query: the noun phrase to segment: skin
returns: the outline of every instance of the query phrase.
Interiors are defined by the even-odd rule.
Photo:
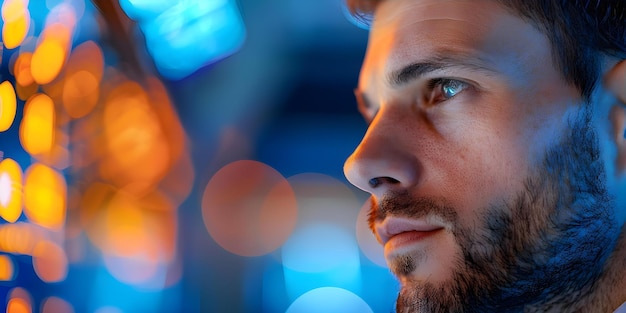
[[[398,300],[398,312],[473,311],[480,312],[507,309],[511,311],[571,311],[591,309],[608,313],[626,301],[623,273],[625,269],[624,240],[620,237],[624,222],[624,173],[624,110],[613,106],[619,97],[599,86],[590,104],[582,101],[579,90],[565,82],[552,61],[550,42],[541,31],[489,0],[456,1],[452,0],[387,0],[377,7],[357,92],[361,111],[370,125],[364,139],[346,162],[345,173],[350,183],[372,194],[371,228],[385,247],[385,256],[391,269],[403,285]],[[401,244],[379,232],[392,217],[417,221],[439,228],[425,238]],[[602,71],[609,80],[615,77],[608,74],[619,62],[606,58]],[[462,81],[461,85],[432,85],[432,80],[447,78]],[[441,87],[452,88],[455,93],[448,99]],[[411,66],[444,61],[446,66]],[[412,68],[428,69],[420,76]]]

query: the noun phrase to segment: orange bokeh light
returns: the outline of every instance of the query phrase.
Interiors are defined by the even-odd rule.
[[[15,222],[20,216],[22,212],[22,171],[20,165],[15,161],[9,158],[0,161],[0,216],[7,221],[11,223]]]
[[[26,100],[35,94],[38,90],[39,86],[33,81],[34,82],[27,86],[23,86],[18,83],[15,87],[15,90],[19,99],[24,100]]]
[[[42,230],[36,226],[28,223],[20,222],[12,224],[3,224],[0,228],[0,251],[18,255],[31,255],[35,245],[46,237]]]
[[[15,118],[17,105],[16,94],[12,84],[8,81],[3,81],[5,82],[0,83],[0,132],[6,131],[12,124]]]
[[[56,297],[49,297],[44,299],[41,310],[41,313],[75,313],[73,306],[68,302],[60,298]]]
[[[15,271],[13,261],[12,261],[10,256],[6,255],[0,255],[0,281],[12,281],[15,275]]]
[[[26,300],[21,298],[11,298],[8,302],[6,312],[9,313],[30,313],[32,312],[32,308],[30,303]]]
[[[93,41],[86,41],[75,48],[69,58],[66,67],[66,78],[64,84],[62,93],[63,105],[67,113],[74,118],[79,118],[84,116],[91,112],[97,104],[100,94],[100,84],[102,79],[104,68],[104,58],[103,53],[99,46]]]
[[[18,55],[13,68],[14,75],[18,84],[22,86],[28,86],[34,83],[34,80],[31,73],[31,67],[32,53],[28,52],[25,52]]]
[[[27,216],[32,222],[48,228],[57,230],[62,228],[65,222],[66,208],[66,186],[65,179],[61,175],[51,168],[35,162],[26,172],[24,186],[24,210]]]
[[[220,169],[211,179],[205,189],[202,200],[202,210],[205,226],[215,241],[225,249],[238,255],[247,256],[257,256],[269,253],[278,248],[286,241],[295,227],[297,220],[297,204],[295,194],[287,180],[274,169],[260,162],[248,160],[234,162]]]
[[[101,169],[103,176],[108,178],[117,185],[135,193],[140,193],[150,190],[159,180],[163,178],[170,164],[170,150],[157,116],[150,106],[148,96],[139,84],[132,82],[122,84],[110,92],[104,106],[104,130],[108,152]]]
[[[8,301],[6,311],[8,313],[32,313],[32,299],[30,293],[25,289],[20,287],[16,287],[11,290],[9,294],[7,299]]]
[[[36,273],[42,281],[50,283],[63,281],[67,277],[68,267],[68,260],[64,250],[57,244],[53,242],[44,240],[39,242],[34,248],[32,255],[33,257],[33,266]]]
[[[62,97],[65,110],[72,118],[79,118],[84,116],[91,112],[98,102],[99,96],[99,82],[95,76],[90,72],[82,70],[67,76],[64,84]]]
[[[50,152],[54,140],[55,116],[54,103],[50,97],[44,94],[37,94],[28,99],[24,107],[24,115],[20,127],[20,140],[25,150],[32,155]]]

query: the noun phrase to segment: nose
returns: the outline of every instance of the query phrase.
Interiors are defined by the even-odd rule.
[[[380,197],[390,192],[396,192],[409,189],[418,183],[421,167],[416,152],[417,145],[415,134],[411,134],[411,128],[405,116],[388,111],[380,110],[371,124],[361,142],[355,150],[348,158],[344,165],[344,173],[347,179],[355,186],[375,196]]]

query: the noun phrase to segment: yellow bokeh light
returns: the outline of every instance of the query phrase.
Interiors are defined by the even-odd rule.
[[[67,54],[67,50],[60,41],[49,39],[44,39],[37,47],[33,55],[31,65],[31,72],[34,79],[38,84],[47,84],[56,78],[61,71]]]
[[[5,81],[0,84],[0,132],[5,131],[10,128],[15,118],[17,105],[16,94],[11,82]]]
[[[42,281],[50,283],[63,281],[67,277],[68,267],[68,260],[64,250],[56,243],[49,241],[40,241],[35,247],[33,253],[33,266],[36,273]]]
[[[22,172],[21,168],[17,162],[9,158],[0,161],[0,217],[11,223],[15,222],[18,219],[22,212]]]
[[[19,17],[23,12],[28,10],[28,0],[5,0],[2,5],[1,12],[2,18],[5,23],[10,22]]]
[[[2,30],[2,36],[4,43],[5,47],[9,49],[13,49],[19,46],[23,42],[27,35],[29,30],[30,24],[30,15],[27,11],[23,11],[18,17],[7,22],[3,25]]]
[[[66,192],[67,188],[64,178],[58,173],[52,169],[39,163],[34,163],[26,172],[24,186],[24,211],[26,215],[32,222],[51,229],[59,229],[63,227],[65,221],[66,211]]]
[[[0,255],[0,281],[12,281],[15,275],[15,271],[13,262],[10,257],[11,256],[5,255]]]
[[[20,141],[27,152],[33,155],[49,152],[53,145],[55,122],[55,117],[54,104],[51,98],[44,94],[36,94],[27,100],[24,109],[24,115],[20,127]]]

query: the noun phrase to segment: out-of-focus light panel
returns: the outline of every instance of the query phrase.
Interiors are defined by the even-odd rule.
[[[245,39],[245,28],[235,0],[162,0],[158,1],[140,0],[120,0],[121,7],[129,17],[136,19],[146,38],[147,47],[160,73],[170,79],[181,79],[193,73],[202,67],[219,60],[237,51]]]

